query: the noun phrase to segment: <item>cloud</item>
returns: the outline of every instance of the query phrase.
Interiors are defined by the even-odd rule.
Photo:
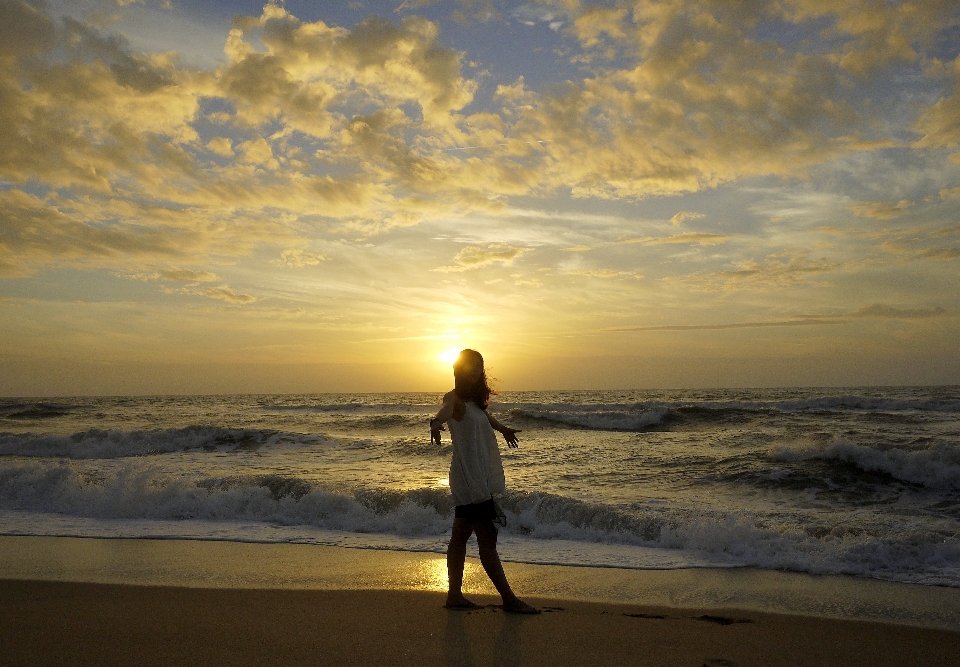
[[[467,246],[460,250],[454,257],[455,265],[438,267],[433,271],[446,272],[457,272],[475,269],[494,263],[511,264],[513,260],[529,251],[530,249],[496,243],[483,246]]]
[[[550,8],[549,4],[526,3],[522,3],[511,12],[511,17],[519,21],[525,25],[533,27],[539,23],[543,23],[548,25],[550,29],[556,31],[564,25],[564,20],[560,13]]]
[[[600,7],[568,1],[525,3],[514,18],[556,25],[562,39],[579,41],[581,55],[598,55],[578,78],[531,88],[523,81],[486,87],[490,98],[477,98],[481,77],[466,75],[465,54],[445,45],[438,24],[413,14],[393,22],[373,16],[349,28],[301,19],[271,2],[256,16],[239,17],[224,38],[225,61],[215,69],[201,70],[184,65],[174,54],[137,54],[125,39],[71,19],[53,20],[35,5],[7,0],[0,8],[0,178],[23,195],[5,217],[36,215],[48,233],[32,235],[26,222],[6,226],[0,273],[23,276],[44,265],[107,266],[126,272],[169,262],[199,265],[212,254],[234,258],[266,244],[272,256],[308,245],[317,233],[367,236],[429,220],[452,220],[481,211],[493,216],[509,211],[512,197],[641,198],[697,191],[749,176],[808,176],[813,165],[890,142],[869,92],[880,66],[886,76],[933,60],[921,51],[944,24],[943,6],[905,8],[860,2],[831,5],[811,1],[734,3],[662,0],[638,5],[615,1]],[[924,110],[929,146],[947,146],[954,117],[947,102]],[[627,239],[626,243],[716,245],[730,240],[730,235],[689,232],[668,236]],[[458,271],[516,258],[496,259],[494,249],[478,246],[477,259],[465,253],[443,270]],[[863,202],[853,212],[888,220],[904,205]],[[748,260],[736,265],[728,284],[764,284],[732,276],[767,275]],[[783,27],[787,34],[824,34],[814,50],[803,40],[770,38]],[[293,267],[319,258],[282,253],[279,262]],[[675,227],[704,215],[684,209],[670,219]],[[948,63],[936,72],[944,81],[955,82],[957,65]],[[487,7],[480,1],[457,5],[464,14]],[[950,249],[927,250],[948,259]]]
[[[611,41],[624,40],[627,36],[627,30],[624,23],[629,11],[626,7],[615,8],[596,6],[588,6],[573,20],[572,29],[577,38],[585,47],[590,48],[596,47],[604,43],[603,38],[605,34]]]
[[[951,90],[925,109],[912,128],[919,136],[914,146],[918,148],[955,148],[960,145],[960,56],[946,66],[932,69],[949,83]]]
[[[839,325],[847,324],[856,319],[876,318],[895,319],[922,319],[945,316],[946,311],[943,307],[904,309],[878,303],[866,306],[856,311],[848,313],[820,315],[800,315],[792,318],[776,320],[740,322],[718,324],[672,325],[605,328],[604,332],[707,331],[752,328],[770,328]]]
[[[625,277],[636,279],[644,279],[643,275],[635,272],[627,271],[620,271],[608,269],[585,269],[581,270],[573,270],[565,272],[571,275],[577,275],[605,279]]]
[[[884,220],[893,219],[903,214],[906,210],[914,205],[914,202],[905,199],[896,203],[878,202],[862,202],[846,207],[859,217],[863,217]]]
[[[31,274],[39,268],[50,263],[72,266],[124,263],[129,258],[144,259],[184,255],[183,246],[178,244],[176,236],[155,229],[120,224],[97,226],[76,220],[48,202],[18,190],[0,191],[0,276],[22,276]],[[190,234],[183,234],[180,241],[191,241]]]
[[[930,248],[920,252],[915,255],[918,258],[923,259],[946,260],[950,260],[960,258],[960,246],[948,246],[946,247],[940,247]]]
[[[0,22],[0,55],[19,57],[43,52],[54,44],[55,32],[53,21],[36,6],[26,2],[14,1],[4,1],[1,11],[4,20]]]
[[[214,288],[209,288],[200,292],[204,295],[211,298],[223,300],[229,303],[238,304],[249,304],[257,301],[257,298],[251,295],[241,293],[237,293],[225,286],[221,286]]]
[[[161,280],[167,282],[212,282],[217,280],[219,276],[210,272],[173,267],[165,269],[160,269],[147,273],[136,273],[123,276],[131,279],[145,281],[150,281]]]
[[[761,261],[751,259],[736,261],[733,269],[709,273],[663,278],[664,282],[678,285],[701,291],[731,291],[735,290],[780,288],[804,283],[816,277],[835,271],[841,267],[840,263],[830,261],[824,258],[817,260],[809,259],[806,252],[784,258],[776,254]]]
[[[719,324],[687,325],[673,325],[626,327],[606,328],[601,331],[608,332],[679,331],[705,331],[750,328],[773,328],[803,326],[835,325],[843,322],[826,318],[808,318],[804,317],[799,319],[776,320],[761,322],[746,322]]]
[[[706,215],[701,213],[688,211],[680,211],[669,220],[671,224],[678,227],[688,220],[704,218]]]
[[[310,253],[298,248],[292,248],[283,251],[278,259],[271,260],[273,263],[294,268],[301,268],[316,265],[328,258],[321,254]]]
[[[6,2],[0,5],[0,26],[19,26],[1,41],[0,96],[0,178],[15,184],[36,183],[85,198],[85,207],[131,198],[151,204],[202,210],[204,217],[248,216],[269,209],[355,221],[378,231],[434,214],[454,215],[489,206],[498,192],[523,190],[529,177],[506,165],[487,165],[475,159],[462,160],[442,153],[447,144],[465,136],[456,126],[458,110],[471,101],[476,83],[461,76],[461,54],[441,44],[437,25],[413,15],[396,24],[372,17],[350,30],[315,22],[305,23],[273,4],[265,6],[262,16],[240,18],[224,44],[230,61],[214,71],[197,71],[181,66],[174,55],[134,54],[125,40],[66,17],[58,24],[26,3]],[[503,139],[480,114],[464,120],[463,128],[489,146]],[[204,117],[219,123],[219,136],[200,137]],[[266,227],[277,227],[270,216],[260,216]],[[374,110],[364,116],[355,115],[360,108]]]
[[[863,307],[852,314],[853,317],[864,318],[918,319],[920,319],[943,316],[946,312],[944,308],[940,307],[930,308],[900,308],[878,303]]]
[[[960,223],[957,223],[933,230],[928,233],[929,236],[934,237],[939,237],[960,236]]]
[[[960,186],[956,187],[950,188],[945,188],[939,191],[939,197],[943,200],[953,200],[955,201],[960,200]]]
[[[278,161],[275,159],[271,145],[261,136],[257,136],[256,138],[240,143],[237,148],[242,157],[242,162],[257,165],[265,166],[271,169],[277,169],[279,165]]]
[[[639,198],[696,191],[754,175],[808,176],[812,166],[850,154],[895,145],[899,139],[881,129],[880,112],[865,93],[880,75],[889,77],[921,58],[912,46],[930,42],[958,12],[943,3],[908,7],[863,2],[826,4],[816,1],[729,3],[683,0],[636,3],[616,2],[604,8],[561,0],[536,4],[536,13],[553,12],[573,21],[571,31],[586,52],[609,58],[611,51],[619,55],[607,68],[594,63],[590,76],[527,98],[514,127],[526,136],[546,141],[546,180],[581,197]],[[818,34],[817,50],[806,48],[803,40],[770,40],[770,34],[787,34]]]
[[[245,305],[257,302],[258,298],[252,295],[235,292],[226,285],[222,285],[217,287],[204,288],[194,287],[172,288],[163,288],[164,292],[170,294],[185,294],[206,297],[237,305]]]
[[[619,245],[628,244],[640,244],[646,246],[678,244],[693,244],[697,245],[710,246],[724,243],[732,238],[730,235],[695,232],[684,232],[679,234],[662,237],[647,237],[622,240],[615,243]]]
[[[231,32],[225,50],[231,61],[220,77],[221,91],[238,104],[238,116],[244,121],[257,126],[271,120],[282,119],[287,126],[317,137],[329,136],[338,120],[331,107],[343,102],[346,96],[364,97],[388,107],[412,100],[419,104],[426,122],[439,126],[448,125],[450,112],[461,108],[471,101],[475,85],[460,77],[461,62],[458,53],[439,44],[437,24],[415,16],[405,17],[398,25],[376,17],[367,18],[351,30],[329,26],[321,21],[304,23],[277,5],[266,5],[259,19],[246,18]],[[257,38],[266,48],[266,52],[257,52],[247,40]]]
[[[223,157],[232,157],[234,153],[231,141],[224,137],[213,137],[206,145],[209,150]]]
[[[204,77],[178,70],[169,56],[132,56],[121,38],[105,38],[91,28],[67,18],[57,31],[47,17],[51,34],[36,43],[45,47],[41,53],[30,54],[31,58],[0,59],[0,95],[5,101],[0,107],[0,176],[14,183],[39,181],[53,187],[68,187],[108,193],[117,182],[130,177],[146,187],[159,182],[175,182],[186,176],[196,176],[193,159],[182,149],[183,143],[195,141],[198,136],[191,123],[197,112]],[[9,2],[0,6],[0,25],[17,19],[17,6],[23,3]]]

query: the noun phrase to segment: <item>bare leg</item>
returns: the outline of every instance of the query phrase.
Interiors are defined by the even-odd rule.
[[[504,610],[509,612],[534,614],[540,611],[521,600],[513,593],[507,580],[496,548],[497,538],[497,532],[490,522],[478,522],[472,525],[477,535],[481,563],[502,598]]]
[[[448,596],[445,606],[449,608],[472,608],[478,606],[465,598],[462,593],[462,584],[467,542],[474,529],[468,520],[460,518],[455,518],[447,554],[447,564],[449,585]]]

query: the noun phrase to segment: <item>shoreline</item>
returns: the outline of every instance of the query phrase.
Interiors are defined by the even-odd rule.
[[[352,591],[389,591],[440,594],[446,590],[445,557],[437,553],[378,550],[306,544],[271,544],[222,541],[162,539],[0,536],[0,580],[201,589]],[[610,605],[631,605],[676,610],[731,609],[747,612],[860,622],[870,622],[960,632],[960,589],[890,582],[849,576],[815,575],[746,568],[708,568],[661,570],[634,570],[556,565],[531,565],[507,562],[503,564],[512,586],[519,596],[547,600]],[[467,558],[463,590],[469,595],[493,596],[495,592],[475,559]]]

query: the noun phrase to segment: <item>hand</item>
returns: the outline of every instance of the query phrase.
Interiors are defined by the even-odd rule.
[[[503,435],[509,447],[514,448],[518,448],[518,439],[516,435],[521,430],[517,430],[506,427],[505,426],[501,432]]]
[[[441,446],[441,431],[445,431],[445,427],[443,423],[437,420],[433,420],[430,422],[431,438],[431,442],[435,443],[438,447]]]

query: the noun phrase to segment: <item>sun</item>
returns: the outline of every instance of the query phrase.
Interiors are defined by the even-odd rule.
[[[456,360],[459,354],[460,350],[457,348],[452,348],[442,352],[438,355],[440,360],[441,361],[446,363],[453,364]]]

